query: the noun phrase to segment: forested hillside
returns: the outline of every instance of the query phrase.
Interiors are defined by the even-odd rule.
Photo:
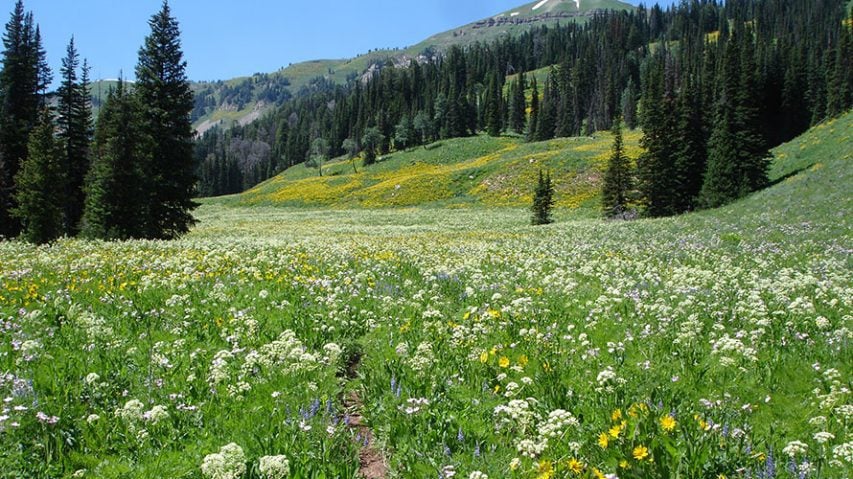
[[[291,166],[307,162],[314,165],[341,154],[362,155],[368,168],[376,156],[446,138],[464,137],[483,131],[496,136],[513,130],[534,142],[609,129],[617,115],[630,127],[643,127],[646,154],[638,165],[642,198],[652,215],[665,215],[726,202],[766,184],[767,149],[798,135],[812,125],[847,110],[853,103],[853,77],[850,17],[843,0],[743,0],[720,3],[709,0],[694,0],[666,10],[657,6],[629,11],[600,12],[584,23],[537,28],[516,37],[452,48],[428,62],[412,61],[407,67],[379,68],[367,82],[356,78],[345,85],[323,82],[252,124],[228,130],[213,129],[199,139],[196,150],[202,193],[210,196],[240,192]],[[750,173],[726,170],[737,157],[755,160]],[[735,143],[740,146],[722,159],[722,153]],[[709,165],[718,178],[705,178]],[[733,185],[733,176],[751,178]]]

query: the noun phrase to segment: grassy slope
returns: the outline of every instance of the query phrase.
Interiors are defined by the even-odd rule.
[[[415,206],[420,205],[456,207],[470,205],[513,207],[526,206],[531,200],[531,187],[541,167],[550,170],[556,179],[559,206],[592,210],[597,206],[598,187],[612,140],[609,134],[602,133],[593,138],[572,138],[529,144],[517,137],[494,138],[483,136],[443,141],[429,146],[391,154],[375,165],[365,169],[359,166],[359,174],[354,174],[350,162],[339,159],[324,167],[324,177],[319,177],[316,170],[299,165],[241,195],[237,201],[242,204],[262,204],[296,206],[353,207]],[[628,154],[633,158],[639,154],[639,132],[627,133]]]
[[[349,162],[339,159],[325,166],[323,177],[319,177],[316,170],[299,165],[239,196],[217,201],[247,205],[261,205],[348,208],[354,207],[413,206],[486,206],[525,207],[531,200],[531,186],[540,167],[551,170],[557,182],[557,206],[580,209],[581,213],[596,214],[601,176],[613,138],[607,133],[599,133],[593,138],[571,138],[529,144],[516,137],[491,138],[484,136],[443,141],[430,146],[391,154],[376,165],[354,173]],[[848,171],[851,147],[850,133],[853,129],[853,113],[821,125],[792,142],[774,149],[775,159],[770,174],[771,181],[784,183],[785,188],[770,189],[755,196],[772,196],[804,179],[798,173],[823,171],[831,162],[833,172],[825,181],[838,187],[824,191],[807,188],[796,193],[796,198],[811,194],[824,195],[840,191],[847,193],[841,180]],[[629,157],[636,158],[639,154],[639,132],[629,132],[626,136]],[[780,199],[786,199],[787,192]]]
[[[582,0],[580,10],[578,10],[574,0],[552,0],[534,12],[533,7],[539,4],[538,0],[496,15],[492,18],[497,19],[517,14],[514,18],[521,19],[538,18],[535,23],[515,25],[504,25],[485,28],[475,28],[476,22],[453,30],[435,35],[412,48],[419,51],[431,46],[445,48],[455,44],[467,45],[477,41],[484,42],[492,41],[504,35],[517,35],[531,28],[546,25],[552,26],[562,22],[576,21],[583,22],[595,11],[601,9],[626,10],[635,8],[627,3],[616,0]],[[578,15],[577,17],[565,18],[556,17],[548,19],[540,18],[546,14],[556,15],[564,12]]]

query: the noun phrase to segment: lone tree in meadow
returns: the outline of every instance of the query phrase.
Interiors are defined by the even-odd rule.
[[[312,141],[309,160],[306,163],[307,166],[318,169],[319,176],[323,177],[323,165],[329,159],[330,146],[327,140],[323,138],[317,138]]]
[[[145,169],[149,182],[146,193],[149,206],[145,237],[163,239],[173,239],[187,232],[195,222],[191,212],[199,205],[193,201],[196,180],[193,156],[193,142],[194,134],[190,117],[195,103],[186,74],[186,63],[183,59],[178,22],[172,16],[168,2],[164,1],[161,10],[149,20],[151,31],[140,50],[136,72],[137,82],[134,90],[140,101],[143,130],[154,141],[149,163]]]
[[[11,213],[22,222],[22,238],[36,244],[48,243],[60,237],[64,233],[63,220],[63,205],[62,188],[57,186],[64,183],[60,160],[62,153],[54,136],[54,124],[49,112],[45,109],[37,126],[29,135],[28,154],[15,178],[16,187],[15,198],[16,206]]]
[[[552,223],[551,212],[554,205],[554,187],[551,179],[550,172],[544,174],[540,168],[539,173],[538,182],[534,192],[534,197],[533,204],[531,209],[533,214],[532,221],[532,225],[544,225]]]
[[[603,191],[603,212],[605,217],[612,218],[620,216],[626,211],[633,182],[630,161],[626,155],[624,149],[621,117],[617,117],[614,123],[612,131],[614,136],[614,141],[611,155],[608,161],[608,165],[604,180]]]
[[[384,140],[384,136],[377,127],[372,127],[367,129],[362,140],[362,144],[364,148],[365,155],[364,162],[364,166],[368,166],[374,164],[377,158],[377,151]]]
[[[355,161],[358,155],[360,149],[357,141],[351,138],[348,138],[343,141],[341,148],[346,152],[347,158],[349,160],[355,174],[359,173],[358,172]]]

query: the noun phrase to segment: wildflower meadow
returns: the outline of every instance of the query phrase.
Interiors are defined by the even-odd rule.
[[[0,478],[357,478],[367,450],[382,460],[387,478],[846,478],[853,469],[853,397],[850,392],[853,361],[853,286],[849,180],[849,157],[815,167],[725,209],[656,221],[616,222],[582,219],[531,228],[527,210],[515,209],[298,210],[267,207],[240,208],[208,201],[199,211],[199,227],[179,241],[107,243],[65,240],[41,248],[12,241],[0,245]],[[784,151],[794,163],[798,146]]]

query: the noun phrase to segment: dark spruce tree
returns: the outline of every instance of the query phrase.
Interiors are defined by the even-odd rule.
[[[554,205],[554,187],[551,179],[550,172],[544,174],[540,168],[537,184],[534,193],[533,203],[531,208],[532,212],[532,217],[531,221],[533,225],[544,225],[552,223],[551,213]]]
[[[536,128],[535,141],[546,141],[554,138],[557,122],[557,106],[559,102],[558,93],[554,77],[553,70],[549,75],[540,105]]]
[[[527,105],[525,97],[525,76],[522,72],[512,84],[511,83],[509,105],[509,128],[519,135],[524,133],[527,122]]]
[[[503,104],[502,87],[501,81],[498,77],[497,72],[490,77],[486,93],[485,108],[485,129],[488,134],[493,137],[500,136],[503,129],[503,121],[505,116]]]
[[[624,151],[622,119],[617,117],[612,130],[614,141],[606,172],[605,174],[602,194],[603,198],[602,207],[604,216],[608,218],[616,218],[624,215],[628,209],[629,195],[633,187],[633,175],[630,162]]]
[[[45,54],[41,45],[40,35],[34,23],[32,14],[25,12],[23,2],[19,0],[15,5],[3,37],[2,68],[0,72],[0,237],[14,237],[20,232],[21,225],[19,220],[10,214],[15,205],[15,178],[22,164],[27,158],[29,137],[30,133],[38,123],[39,112],[43,101],[43,93],[50,81],[50,72],[46,65]]]
[[[678,140],[676,128],[675,103],[671,87],[671,82],[667,80],[668,53],[662,48],[648,65],[644,76],[641,109],[641,124],[643,131],[641,143],[645,151],[637,161],[638,177],[638,188],[645,207],[645,215],[652,217],[660,217],[679,213],[674,205],[675,187],[675,160]]]
[[[15,178],[16,185],[15,196],[16,205],[12,212],[14,217],[20,220],[22,225],[21,235],[25,240],[37,244],[50,243],[64,234],[63,217],[63,205],[64,201],[62,189],[57,187],[65,182],[61,165],[62,152],[54,136],[55,126],[48,110],[44,108],[39,123],[29,136],[28,154]]]
[[[698,206],[698,199],[701,191],[702,181],[706,166],[707,156],[707,148],[703,115],[702,101],[696,78],[685,80],[678,97],[677,112],[677,134],[680,141],[676,146],[674,172],[675,187],[673,201],[675,214],[695,210]]]
[[[120,80],[117,88],[110,91],[100,112],[95,133],[92,164],[87,178],[85,207],[81,234],[90,238],[109,240],[123,240],[145,237],[149,231],[142,219],[149,217],[146,189],[150,183],[146,179],[145,168],[150,164],[152,143],[141,120],[141,107],[137,96],[126,93],[124,83]]]
[[[721,81],[712,133],[708,145],[708,160],[700,196],[700,204],[707,208],[719,207],[738,199],[766,185],[770,154],[764,143],[758,122],[757,107],[754,102],[754,89],[742,90],[754,84],[754,64],[752,60],[751,33],[746,34],[736,28],[727,40],[722,60]]]
[[[85,203],[84,185],[86,175],[90,166],[90,145],[93,135],[92,116],[89,91],[88,66],[84,63],[80,77],[78,77],[79,57],[72,37],[68,45],[66,57],[62,60],[61,77],[61,84],[58,91],[58,104],[57,109],[58,139],[62,152],[62,168],[65,179],[64,188],[64,232],[71,237],[78,234]]]
[[[196,177],[193,156],[193,140],[194,134],[190,119],[194,107],[193,96],[186,75],[186,63],[183,59],[178,22],[172,16],[168,2],[164,2],[160,11],[152,17],[149,23],[151,30],[139,52],[134,91],[142,108],[142,124],[147,136],[155,140],[146,173],[149,180],[146,193],[149,205],[145,236],[150,238],[173,239],[187,232],[195,222],[191,212],[199,205],[194,201]]]

